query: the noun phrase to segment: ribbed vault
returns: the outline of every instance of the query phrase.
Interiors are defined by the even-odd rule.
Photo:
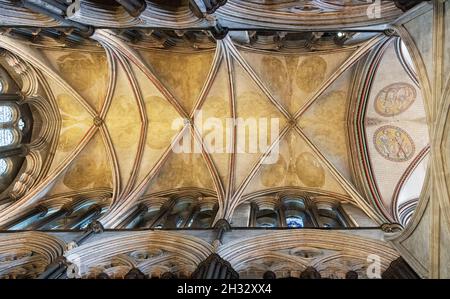
[[[4,35],[0,36],[5,48],[27,62],[36,66],[42,74],[42,80],[48,87],[47,95],[57,107],[61,116],[60,133],[52,159],[48,159],[49,174],[23,197],[0,211],[0,223],[4,222],[32,204],[47,196],[106,188],[112,190],[111,207],[101,220],[108,227],[113,227],[126,217],[126,213],[141,197],[181,188],[198,188],[212,191],[216,195],[219,208],[216,218],[230,219],[235,209],[249,194],[281,187],[296,187],[311,193],[329,192],[344,202],[355,204],[375,221],[383,222],[382,209],[371,207],[372,194],[361,193],[361,182],[352,170],[353,161],[351,151],[358,151],[349,145],[349,132],[346,124],[353,121],[353,116],[348,114],[356,77],[365,75],[364,70],[358,74],[357,65],[362,63],[382,45],[395,44],[394,38],[378,34],[357,44],[330,51],[325,50],[301,54],[273,52],[242,47],[228,37],[217,41],[215,48],[196,51],[156,50],[135,49],[109,30],[97,30],[92,38],[102,46],[94,50],[32,47]],[[255,131],[241,131],[227,124],[249,121],[264,122],[269,130],[275,120],[278,127],[263,138]],[[177,153],[173,145],[185,146],[188,141],[192,151]],[[218,137],[210,132],[216,126],[222,127]],[[391,49],[386,59],[399,59]],[[256,150],[250,148],[252,140],[258,142]],[[217,123],[211,127],[211,118]],[[384,197],[389,203],[393,197]]]

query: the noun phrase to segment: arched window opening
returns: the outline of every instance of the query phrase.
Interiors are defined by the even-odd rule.
[[[350,222],[346,217],[345,213],[338,203],[332,200],[324,202],[313,199],[300,196],[281,196],[280,200],[273,196],[271,200],[266,198],[258,198],[251,203],[250,214],[250,220],[249,222],[251,227],[262,227],[271,228],[275,227],[298,228],[313,228],[317,227],[332,228],[340,228],[350,226]]]
[[[190,198],[184,198],[178,200],[170,212],[164,225],[164,228],[181,228],[185,227],[189,223],[190,217],[193,211],[194,207],[194,200]]]
[[[13,132],[11,129],[0,129],[0,147],[7,146],[8,146],[14,143],[15,140]]]
[[[2,176],[8,173],[9,168],[8,161],[7,163],[6,159],[0,159],[0,176]]]
[[[312,218],[307,210],[306,204],[304,198],[292,198],[291,197],[282,199],[280,208],[282,211],[281,215],[284,219],[284,226],[292,228],[314,227],[313,223]]]
[[[412,218],[417,207],[418,201],[419,203],[419,198],[416,198],[411,200],[404,202],[399,205],[398,211],[400,223],[401,224],[405,227],[406,227]]]
[[[0,200],[1,204],[8,202],[9,203],[15,200],[9,196],[11,190],[15,185],[15,181],[21,178],[20,172],[25,170],[23,166],[26,156],[32,147],[29,147],[33,133],[33,114],[37,113],[38,109],[33,109],[31,102],[28,102],[25,95],[20,92],[20,88],[4,68],[0,67],[0,160],[6,159],[0,162],[0,193],[1,195]]]
[[[24,213],[25,214],[20,215],[20,217],[13,219],[5,224],[1,227],[2,229],[17,230],[24,230],[31,226],[34,223],[42,219],[47,215],[48,211],[49,210],[45,207],[40,205],[32,208]]]
[[[152,226],[153,222],[157,220],[157,219],[160,214],[160,209],[149,209],[140,219],[137,223],[136,226],[138,228],[147,228]],[[159,227],[157,228],[162,228],[162,225]]]
[[[51,211],[47,216],[47,217],[51,217],[52,219],[56,218],[55,220],[51,221],[49,222],[51,223],[42,223],[44,224],[38,226],[33,224],[37,223],[36,222],[32,224],[29,228],[29,229],[48,230],[55,230],[60,229],[64,226],[65,222],[64,215],[59,215],[61,216],[56,217],[55,213],[57,213],[57,210],[53,211]],[[44,218],[40,220],[43,222]]]
[[[177,198],[170,198],[163,203],[149,202],[146,205],[145,211],[138,209],[120,224],[117,228],[144,228],[167,229],[173,229],[194,228],[198,229],[211,227],[217,212],[218,205],[215,198],[207,198],[205,201],[203,197],[191,196],[185,196]]]
[[[70,206],[64,206],[60,208],[53,209],[47,213],[44,217],[36,221],[25,229],[32,230],[52,230],[63,229],[66,222],[66,217],[71,215],[72,211]]]
[[[20,222],[16,225],[13,226],[9,229],[14,230],[24,230],[35,222],[39,219],[41,219],[43,215],[33,215],[33,216],[26,218],[22,218]]]
[[[298,228],[303,227],[304,227],[304,222],[303,220],[304,218],[300,216],[289,216],[291,217],[286,217],[286,222],[288,227]]]
[[[1,227],[1,229],[16,230],[81,230],[87,227],[89,224],[98,219],[108,210],[108,203],[98,200],[84,200],[76,200],[61,206],[53,201],[46,202],[33,207],[17,218],[12,220]]]
[[[13,112],[12,108],[8,106],[3,105],[1,106],[0,107],[0,123],[5,123],[14,121],[13,120]]]
[[[268,209],[262,209],[264,210],[257,211],[256,214],[256,227],[264,227],[266,228],[277,227],[279,226],[278,215],[274,210]]]
[[[319,217],[321,224],[322,227],[327,228],[334,228],[341,227],[343,226],[341,222],[339,220],[337,216],[335,211],[325,210],[318,210]]]
[[[83,229],[87,227],[91,222],[96,220],[102,216],[102,215],[107,209],[98,204],[94,201],[90,201],[76,208],[69,216],[64,218],[63,220],[57,228],[64,229]]]
[[[319,223],[320,226],[326,228],[341,228],[347,226],[347,222],[344,216],[344,211],[337,205],[333,203],[325,202],[318,202],[316,204]]]
[[[217,211],[217,206],[213,206],[215,207],[207,207],[203,209],[199,208],[199,210],[197,214],[196,212],[190,221],[188,227],[195,228],[207,228],[211,227],[214,220],[215,215]]]

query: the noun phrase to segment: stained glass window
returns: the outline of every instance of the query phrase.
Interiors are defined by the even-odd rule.
[[[0,159],[0,175],[2,175],[6,173],[8,169],[8,165],[5,159]]]
[[[6,146],[12,144],[14,140],[14,136],[11,130],[9,129],[0,129],[0,146]]]
[[[302,218],[292,216],[294,217],[287,217],[286,219],[286,223],[288,227],[296,228],[303,227],[304,227],[304,223]]]
[[[13,116],[13,112],[11,108],[12,107],[4,106],[0,106],[0,123],[3,123],[12,121]]]

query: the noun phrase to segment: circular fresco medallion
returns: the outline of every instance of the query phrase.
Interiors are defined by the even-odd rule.
[[[309,187],[323,187],[325,183],[325,171],[321,164],[313,154],[308,152],[303,152],[296,157],[296,169],[301,170],[298,172],[298,176],[302,183]]]
[[[414,154],[415,150],[415,146],[413,141],[407,132],[398,127],[392,126],[384,126],[377,129],[373,137],[373,141],[376,149],[380,155],[381,155],[386,159],[395,162],[403,162],[408,160],[412,158]]]
[[[388,117],[398,115],[402,113],[408,109],[413,103],[417,97],[417,93],[415,88],[411,84],[405,83],[394,83],[382,89],[378,94],[375,100],[374,104],[376,112],[381,115]]]
[[[322,57],[318,56],[314,56],[306,59],[301,62],[298,68],[297,73],[296,81],[297,85],[302,91],[307,92],[313,92],[318,88],[325,78],[327,67],[327,63]]]
[[[278,186],[283,183],[284,180],[286,176],[286,169],[287,167],[285,159],[280,154],[278,161],[274,164],[266,164],[262,166],[261,173],[261,180],[262,184],[266,187],[274,187]]]

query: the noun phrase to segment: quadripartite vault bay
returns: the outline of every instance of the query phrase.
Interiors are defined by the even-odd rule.
[[[446,1],[351,1],[232,0],[226,1],[93,1],[0,1],[0,278],[9,278],[303,278],[450,278],[448,247],[450,243],[449,144],[450,3]]]

